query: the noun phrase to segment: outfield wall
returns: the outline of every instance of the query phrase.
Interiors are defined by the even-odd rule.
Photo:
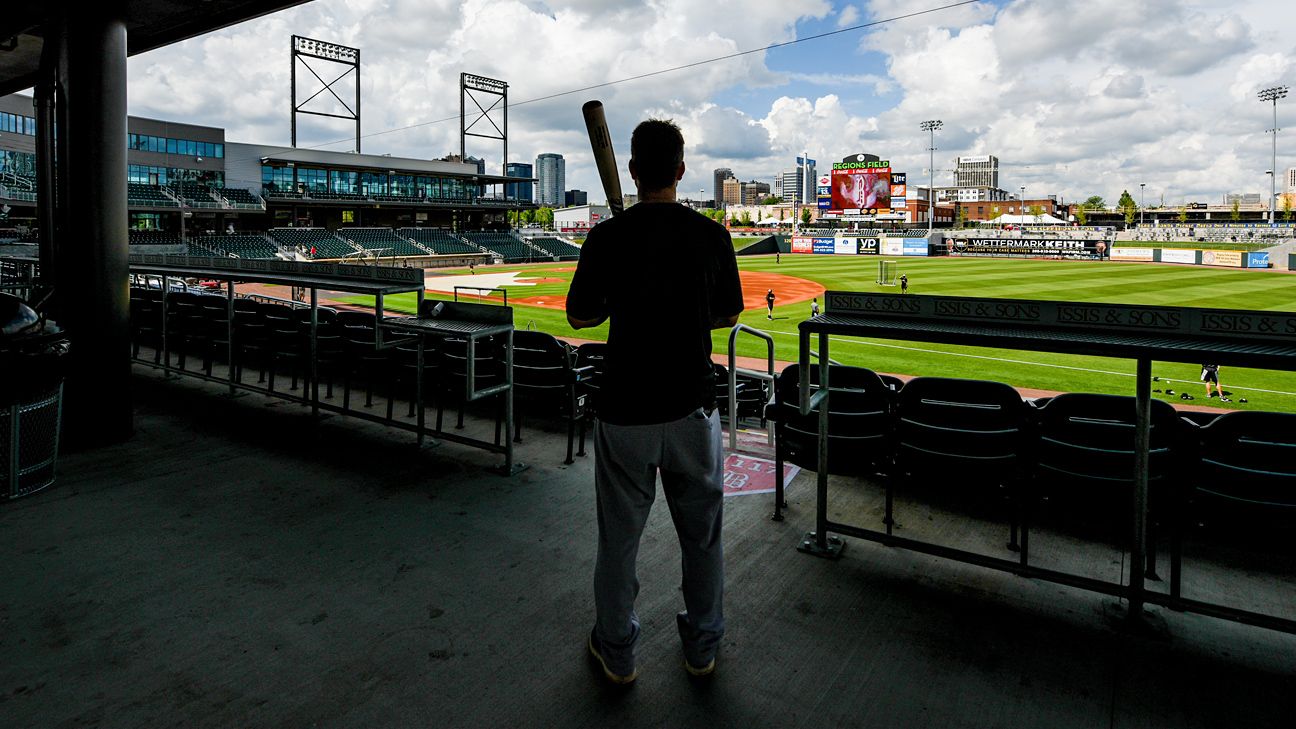
[[[924,237],[900,237],[853,235],[839,235],[837,236],[793,236],[790,249],[792,254],[837,255],[930,256],[942,255],[946,253],[939,243],[934,244]]]
[[[1145,247],[1119,247],[1111,250],[1111,260],[1120,261],[1177,263],[1187,265],[1202,265],[1222,267],[1251,268],[1271,268],[1270,257],[1268,251],[1257,251],[1249,252],[1224,250],[1168,249]]]

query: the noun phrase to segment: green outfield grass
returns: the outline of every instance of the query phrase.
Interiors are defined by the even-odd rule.
[[[910,293],[1158,305],[1296,311],[1296,278],[1282,273],[1133,263],[959,258],[924,259],[900,259],[899,270],[909,276]],[[1132,394],[1135,362],[1126,360],[898,341],[833,338],[831,355],[835,360],[888,373],[992,379],[1031,389]],[[786,255],[778,266],[772,256],[740,257],[740,269],[784,274],[817,281],[830,290],[897,291],[875,284],[878,258]],[[1226,389],[1250,401],[1244,408],[1296,411],[1296,373],[1224,367],[1219,374]],[[766,320],[764,309],[745,311],[740,321],[774,336],[778,360],[795,361],[797,324],[809,316],[809,301],[775,307],[775,321]],[[607,325],[575,333],[568,325],[562,311],[517,304],[514,317],[518,328],[530,325],[561,338],[606,339]],[[525,270],[530,275],[564,281],[514,288],[512,296],[564,296],[571,276],[570,263],[527,267],[491,267],[491,271]],[[1193,404],[1206,404],[1194,364],[1154,363],[1153,373],[1164,380],[1158,386],[1194,394]],[[752,337],[739,337],[738,354],[764,358],[764,344]],[[391,310],[412,311],[414,296],[386,297]],[[715,352],[727,352],[728,331],[715,333]],[[351,303],[372,304],[372,299],[350,297]]]

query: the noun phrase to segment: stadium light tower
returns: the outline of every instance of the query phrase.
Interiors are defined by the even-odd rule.
[[[1140,183],[1140,226],[1144,225],[1144,197],[1145,187],[1146,183]]]
[[[921,129],[929,132],[929,178],[928,213],[929,223],[928,236],[930,237],[933,231],[935,206],[933,177],[934,173],[934,132],[943,126],[943,122],[939,120],[928,120],[921,122]]]
[[[1260,90],[1257,97],[1262,101],[1271,101],[1273,106],[1273,128],[1267,131],[1273,134],[1272,150],[1273,160],[1271,171],[1277,171],[1276,158],[1276,137],[1279,130],[1277,123],[1276,110],[1276,102],[1288,94],[1289,86],[1281,85]],[[1269,210],[1269,224],[1274,224],[1274,207],[1276,174],[1270,173],[1271,192],[1267,206]]]

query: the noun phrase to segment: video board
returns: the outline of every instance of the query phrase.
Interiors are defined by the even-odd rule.
[[[892,207],[891,172],[889,160],[863,160],[833,163],[831,174],[831,191],[829,212],[849,215],[890,211]]]

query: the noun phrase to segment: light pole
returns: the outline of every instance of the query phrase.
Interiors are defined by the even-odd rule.
[[[933,176],[934,172],[934,132],[943,126],[943,122],[939,120],[927,120],[922,122],[920,126],[922,130],[929,131],[929,181],[928,202],[929,206],[928,215],[929,223],[928,234],[929,238],[933,233],[935,205]]]
[[[1145,183],[1140,183],[1140,226],[1144,225],[1144,195]]]
[[[1019,213],[1022,219],[1022,225],[1024,225],[1026,212],[1025,207],[1025,192],[1026,188],[1024,185],[1019,187],[1020,192],[1019,195]],[[1021,229],[1019,226],[1019,232]]]
[[[1282,85],[1264,89],[1258,92],[1258,98],[1262,101],[1271,101],[1273,106],[1273,128],[1267,131],[1273,134],[1272,150],[1273,160],[1271,171],[1271,192],[1268,203],[1270,224],[1274,224],[1274,200],[1276,193],[1275,186],[1277,165],[1276,160],[1276,137],[1279,130],[1277,123],[1276,110],[1276,103],[1278,99],[1283,98],[1287,95],[1289,87]]]

